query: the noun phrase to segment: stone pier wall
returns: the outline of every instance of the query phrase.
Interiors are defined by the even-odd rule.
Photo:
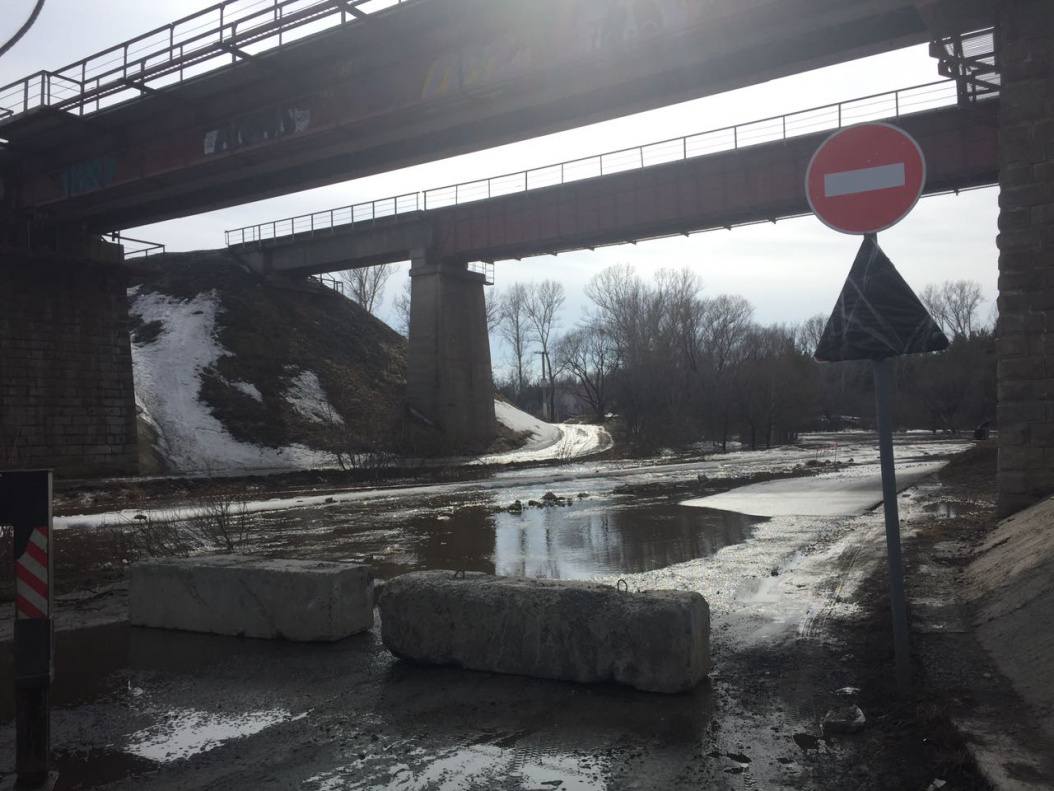
[[[128,277],[122,268],[112,265],[29,262],[0,256],[0,468],[53,468],[58,476],[95,476],[129,474],[137,472],[136,416],[126,292]]]
[[[1009,0],[1002,7],[1000,53],[1003,82],[1000,117],[1000,176],[998,362],[999,366],[999,513],[1007,516],[1054,492],[1054,4],[1049,0]]]

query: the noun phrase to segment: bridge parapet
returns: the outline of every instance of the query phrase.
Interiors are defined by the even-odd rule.
[[[355,21],[378,9],[410,0],[232,0],[227,0],[54,71],[42,71],[0,88],[0,123],[37,108],[49,108],[85,115],[187,79],[318,32]]]

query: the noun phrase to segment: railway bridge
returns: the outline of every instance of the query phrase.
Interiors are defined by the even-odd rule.
[[[654,108],[912,44],[930,42],[939,73],[956,81],[956,105],[965,112],[995,112],[1002,205],[1000,224],[1000,485],[1005,509],[1012,510],[1054,490],[1054,411],[1046,323],[1054,289],[1046,274],[1054,232],[1054,121],[1054,24],[1048,0],[539,0],[229,0],[56,71],[41,72],[0,88],[0,434],[20,465],[53,466],[63,474],[134,472],[134,415],[121,252],[102,240],[110,232],[363,176]],[[702,195],[690,199],[688,183],[709,168],[729,168],[729,158],[717,156],[618,176],[619,204],[590,191],[586,182],[450,208],[427,220],[434,233],[424,255],[441,273],[473,256],[506,256],[557,243],[577,246],[706,227],[717,220]],[[740,181],[762,190],[760,146]],[[667,220],[642,213],[647,194],[662,195]],[[767,178],[790,185],[790,160]],[[733,196],[737,177],[725,172],[717,181]],[[727,217],[725,225],[751,220],[751,213]],[[796,212],[791,200],[768,211]],[[569,226],[553,234],[553,216]],[[573,222],[560,212],[579,211]]]

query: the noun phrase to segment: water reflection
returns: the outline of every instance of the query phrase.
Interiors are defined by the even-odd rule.
[[[628,574],[649,571],[716,553],[720,548],[747,540],[761,519],[730,512],[686,507],[671,503],[623,503],[609,497],[578,501],[571,507],[526,508],[519,514],[497,512],[483,505],[449,509],[431,503],[429,508],[409,511],[365,514],[333,509],[326,513],[327,529],[299,532],[286,512],[283,538],[269,541],[268,551],[276,555],[325,556],[371,563],[382,579],[414,570],[438,568],[557,579],[587,579],[600,575]],[[319,516],[303,516],[316,524]]]
[[[624,508],[614,507],[609,503],[591,501],[586,505],[564,508],[531,509],[520,515],[498,514],[495,519],[494,565],[496,574],[565,579],[587,579],[597,575],[626,574],[649,571],[712,554],[724,546],[745,541],[760,520],[733,513],[713,511],[698,512],[675,504],[663,504]]]

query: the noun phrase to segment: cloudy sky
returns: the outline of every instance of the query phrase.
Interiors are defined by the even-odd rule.
[[[226,210],[127,231],[129,235],[165,243],[171,251],[220,247],[225,229],[510,172],[712,129],[937,80],[936,66],[923,47],[916,47],[518,144]],[[569,297],[563,325],[572,326],[585,304],[582,287],[601,269],[615,263],[632,263],[646,278],[662,267],[690,267],[702,276],[708,294],[737,293],[753,302],[759,322],[796,322],[831,310],[860,240],[833,232],[811,217],[763,225],[583,252],[497,264],[497,289],[512,282],[554,278],[565,284]],[[995,300],[997,272],[997,190],[987,189],[958,195],[923,199],[906,221],[881,235],[880,244],[914,288],[955,278],[979,281],[988,300]],[[42,69],[54,69],[213,4],[207,0],[48,0],[36,26],[0,63],[0,86]],[[3,0],[6,13],[0,19],[0,40],[15,30],[32,6],[32,0]],[[382,319],[387,317],[391,299],[406,277],[404,266],[392,281]]]

